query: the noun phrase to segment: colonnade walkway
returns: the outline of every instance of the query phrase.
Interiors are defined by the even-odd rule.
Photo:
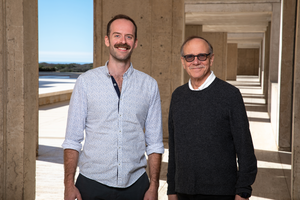
[[[291,152],[277,151],[275,140],[267,111],[267,109],[258,76],[238,76],[236,81],[227,81],[240,89],[243,96],[250,124],[250,128],[254,145],[256,156],[258,160],[258,172],[256,180],[253,186],[253,195],[250,200],[261,200],[265,199],[286,200],[290,200],[291,174]],[[63,151],[61,147],[64,137],[66,125],[68,106],[68,102],[62,102],[54,104],[39,107],[39,154],[36,163],[36,200],[56,200],[63,199],[64,188],[63,181],[64,174],[63,165]],[[166,142],[162,163],[162,168],[160,177],[159,200],[167,200],[166,192],[167,188],[166,178],[168,157],[168,145]]]

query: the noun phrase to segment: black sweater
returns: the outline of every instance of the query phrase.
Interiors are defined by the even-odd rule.
[[[200,91],[194,91],[190,90],[188,84],[179,87],[173,92],[170,106],[169,117],[169,159],[167,179],[168,185],[168,194],[182,193],[187,194],[228,195],[234,195],[241,192],[247,192],[251,194],[251,186],[254,182],[257,171],[257,163],[255,155],[246,112],[243,100],[239,90],[226,82],[216,78],[208,88]],[[237,157],[238,161],[239,170],[237,167]]]

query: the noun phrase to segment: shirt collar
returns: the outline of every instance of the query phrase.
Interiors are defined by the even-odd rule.
[[[128,77],[133,73],[134,69],[132,65],[132,63],[130,63],[130,67],[128,69],[124,74],[123,77],[125,76],[129,76]],[[106,75],[110,77],[111,76],[108,69],[108,65],[107,67],[109,61],[106,62],[104,68],[105,66],[105,73],[108,74]]]
[[[198,89],[194,89],[192,86],[191,81],[191,79],[189,79],[189,88],[194,91],[198,91],[202,90],[206,88],[214,81],[216,77],[213,72],[212,70],[210,75],[205,81]]]

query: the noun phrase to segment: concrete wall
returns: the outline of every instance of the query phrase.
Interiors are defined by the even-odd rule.
[[[59,102],[66,101],[70,100],[73,90],[64,90],[66,91],[51,92],[53,93],[40,94],[39,97],[39,106],[45,105],[52,104]]]
[[[132,58],[133,67],[150,75],[157,80],[161,94],[162,106],[163,124],[164,138],[168,139],[167,123],[169,107],[172,92],[179,86],[183,84],[183,70],[180,59],[180,47],[184,38],[184,0],[150,1],[145,1],[127,0],[129,1],[117,0],[113,1],[107,0],[100,1],[94,0],[94,67],[103,66],[108,59],[109,55],[108,49],[104,44],[104,37],[106,34],[106,26],[109,20],[116,14],[126,14],[135,20],[138,28],[137,36],[138,40],[138,47],[133,51]]]
[[[270,116],[270,118],[271,124],[276,142],[278,145],[278,128],[279,122],[278,124],[279,118],[279,93],[278,89],[279,69],[281,64],[279,61],[280,55],[281,25],[281,2],[277,3],[273,3],[272,10],[273,8],[271,23],[272,23],[270,31],[270,49],[269,66],[268,89],[268,112]]]
[[[299,121],[300,115],[300,14],[299,16],[300,9],[300,5],[298,0],[297,7],[296,23],[295,52],[294,68],[293,72],[294,76],[293,77],[294,81],[293,86],[293,100],[292,123],[292,156],[291,163],[292,167],[291,176],[291,199],[300,199],[300,143],[300,119]]]
[[[263,60],[263,47],[262,40],[259,48],[259,66],[258,73],[260,84],[262,80],[262,74]]]
[[[38,31],[37,0],[0,0],[0,44],[0,111],[0,181],[0,199],[7,200],[22,200],[35,199],[35,174],[36,152],[36,146],[38,131]]]
[[[238,56],[238,52],[237,43],[229,43],[227,47],[227,80],[236,80],[237,72]]]
[[[259,49],[238,49],[238,59],[237,74],[240,75],[258,75],[259,71]]]
[[[264,37],[261,42],[260,55],[260,64],[259,73],[260,71],[259,76],[262,89],[264,87],[263,83],[264,85],[264,71],[265,55],[265,42]]]
[[[282,40],[282,50],[280,75],[280,88],[279,119],[279,138],[278,145],[280,150],[285,150],[290,151],[291,146],[290,141],[291,141],[292,123],[292,116],[293,80],[294,56],[295,31],[296,9],[296,0],[291,0],[289,1],[284,1],[283,7]]]
[[[267,106],[269,102],[268,94],[269,86],[269,64],[270,46],[270,35],[271,23],[269,22],[267,29],[264,35],[264,54],[265,55],[264,60],[264,70],[263,77],[264,75],[263,82],[264,80],[263,87],[263,93],[265,97]]]

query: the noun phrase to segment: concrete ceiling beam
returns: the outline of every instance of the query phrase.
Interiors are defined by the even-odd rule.
[[[227,39],[227,43],[259,43],[260,44],[262,40],[263,39],[243,39],[245,40],[239,39]]]
[[[188,13],[201,13],[220,12],[232,13],[239,12],[272,12],[273,8],[272,3],[254,3],[256,4],[251,3],[247,3],[241,4],[242,3],[236,4],[223,3],[215,4],[201,4],[203,3],[196,4],[192,3],[194,4],[185,3],[185,12]]]
[[[185,3],[207,3],[212,4],[229,3],[235,4],[238,3],[279,3],[282,1],[278,0],[185,0]]]
[[[186,16],[186,24],[192,24],[213,25],[222,25],[226,24],[233,25],[262,25],[266,26],[268,25],[268,21],[271,21],[271,17],[272,13],[271,12],[259,13],[242,13],[238,12],[240,13],[187,13]]]
[[[237,38],[243,39],[252,38],[260,38],[260,39],[264,37],[264,33],[228,33],[227,36],[228,39]]]
[[[266,31],[266,26],[264,25],[204,25],[202,26],[203,32],[229,32],[227,33],[236,32],[250,32],[248,33],[258,32],[262,33]]]
[[[260,48],[260,44],[252,43],[253,44],[243,43],[238,43],[238,48],[249,48],[247,49],[251,48],[249,49],[254,48]]]

